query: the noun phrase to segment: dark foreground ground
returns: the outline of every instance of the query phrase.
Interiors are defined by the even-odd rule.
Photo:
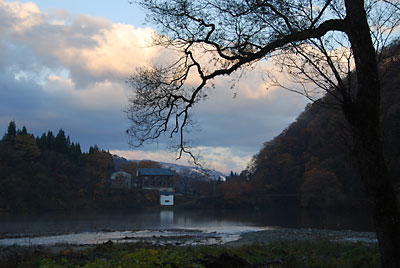
[[[220,245],[198,246],[191,246],[159,245],[145,242],[130,244],[116,244],[110,241],[106,243],[94,246],[82,245],[67,245],[24,247],[13,246],[0,248],[0,267],[39,267],[43,268],[76,267],[170,267],[288,267],[379,267],[379,255],[375,235],[371,233],[364,233],[345,231],[312,230],[304,229],[278,229],[243,234],[239,240]]]

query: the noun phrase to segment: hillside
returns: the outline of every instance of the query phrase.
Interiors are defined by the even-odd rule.
[[[320,100],[307,106],[304,112],[287,128],[280,135],[265,143],[258,153],[254,156],[249,171],[252,175],[252,181],[261,195],[274,193],[287,194],[297,194],[302,205],[306,207],[320,207],[324,208],[346,206],[350,205],[357,207],[363,204],[363,191],[360,180],[351,158],[351,149],[352,145],[349,136],[349,130],[340,108],[333,105],[325,105],[334,101],[328,97],[324,97]],[[398,190],[400,186],[400,78],[399,72],[400,68],[400,60],[386,63],[385,67],[388,71],[382,75],[381,121],[385,155],[391,176]]]

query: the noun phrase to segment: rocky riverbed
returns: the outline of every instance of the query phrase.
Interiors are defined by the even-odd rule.
[[[256,243],[267,243],[278,240],[326,240],[340,242],[348,242],[377,243],[376,234],[369,232],[357,232],[345,230],[338,231],[334,230],[302,229],[278,228],[265,228],[264,230],[256,229],[250,229],[242,230],[242,232],[228,233],[229,235],[222,235],[220,231],[207,232],[200,230],[157,230],[158,235],[150,233],[140,239],[136,236],[129,236],[121,237],[118,241],[114,242],[108,241],[95,244],[85,243],[74,244],[69,243],[65,243],[34,245],[6,245],[0,246],[0,263],[8,259],[19,255],[30,254],[33,252],[43,252],[51,254],[62,254],[65,250],[74,251],[79,251],[94,247],[104,243],[141,243],[165,246],[188,246],[206,244],[216,244],[231,247],[239,246]]]

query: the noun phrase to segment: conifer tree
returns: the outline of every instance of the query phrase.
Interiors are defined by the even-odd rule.
[[[47,134],[46,140],[46,144],[47,150],[53,150],[54,148],[55,138],[52,132],[53,131],[48,131]]]
[[[21,136],[29,134],[28,133],[28,132],[25,126],[23,126],[22,130],[18,130],[17,133],[17,135],[21,135]]]
[[[4,135],[3,140],[6,140],[11,141],[16,135],[17,134],[16,125],[15,121],[11,121],[9,124],[7,131],[8,132]]]
[[[68,151],[68,143],[67,139],[65,135],[65,133],[61,128],[55,138],[55,148],[54,146],[55,151],[61,153],[66,154]]]

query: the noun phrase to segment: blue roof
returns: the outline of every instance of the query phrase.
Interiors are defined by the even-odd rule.
[[[153,175],[158,176],[172,176],[176,174],[171,170],[169,169],[160,168],[138,168],[138,175],[149,176]]]
[[[160,195],[173,195],[176,194],[172,191],[160,191]]]

